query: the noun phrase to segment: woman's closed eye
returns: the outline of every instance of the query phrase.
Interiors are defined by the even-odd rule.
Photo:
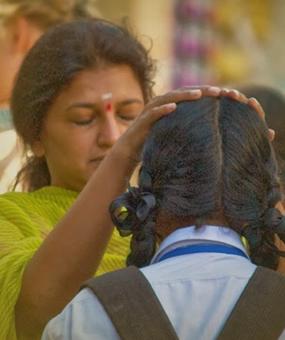
[[[81,126],[84,126],[89,125],[93,123],[95,119],[95,117],[90,117],[92,118],[84,119],[78,119],[74,121],[74,124]]]
[[[94,124],[98,115],[97,114],[96,112],[93,112],[89,110],[82,110],[82,112],[77,112],[70,117],[72,123],[77,126],[88,126]]]
[[[137,113],[122,112],[118,112],[117,115],[118,118],[122,120],[127,122],[131,122],[135,120],[138,115]]]
[[[143,102],[142,102],[138,100],[132,99],[123,102],[119,104],[116,108],[116,116],[121,120],[127,123],[131,123],[132,122],[136,119],[143,109]]]

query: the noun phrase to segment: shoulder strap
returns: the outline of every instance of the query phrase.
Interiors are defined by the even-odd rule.
[[[285,277],[282,275],[269,269],[261,267],[257,267],[237,303],[218,338],[218,340],[271,340],[278,339],[285,327],[285,318],[284,314],[285,306]]]
[[[92,289],[95,294],[104,307],[106,311],[113,323],[121,339],[126,340],[178,340],[176,333],[151,286],[140,270],[133,266],[106,274],[90,280],[82,287]]]

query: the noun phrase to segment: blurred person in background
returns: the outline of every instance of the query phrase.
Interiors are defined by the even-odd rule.
[[[1,76],[0,89],[0,193],[7,191],[21,165],[21,149],[15,133],[9,108],[11,93],[15,77],[24,58],[27,53],[41,35],[51,27],[57,24],[81,18],[88,18],[98,16],[95,0],[39,0],[35,1],[27,0],[0,0],[0,72]],[[39,72],[35,68],[34,72]]]

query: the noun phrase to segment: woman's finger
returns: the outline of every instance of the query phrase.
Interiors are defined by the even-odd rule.
[[[262,107],[258,101],[257,102],[256,98],[250,97],[252,98],[247,98],[245,95],[238,91],[234,89],[228,89],[224,88],[221,92],[221,96],[226,96],[233,99],[243,103],[247,104],[255,110],[259,115],[262,119],[265,119],[265,113]]]
[[[162,105],[151,108],[146,108],[143,112],[135,121],[129,128],[128,131],[129,134],[135,132],[137,137],[141,134],[143,135],[150,130],[150,129],[154,123],[162,117],[167,115],[172,112],[176,109],[176,103],[168,103],[163,105]]]
[[[173,102],[177,103],[183,101],[195,100],[205,96],[216,97],[220,96],[222,90],[220,87],[214,86],[204,85],[201,85],[197,86],[189,86],[180,88],[170,92],[162,96],[159,96],[155,98],[154,99],[150,104],[151,107],[158,106]]]
[[[183,89],[178,89],[167,93],[164,95],[155,97],[150,103],[146,105],[146,111],[149,109],[167,104],[172,103],[177,103],[183,101],[187,101],[196,100],[200,98],[201,98],[202,94],[201,90],[193,89],[189,89],[181,88]]]
[[[203,85],[192,86],[184,87],[190,90],[190,89],[194,90],[192,89],[200,90],[202,93],[203,98],[205,96],[216,97],[220,96],[220,95],[222,88],[217,86]]]
[[[203,86],[201,87],[202,95],[203,96],[216,97],[220,96],[221,92],[222,89],[220,87],[214,86]]]
[[[233,89],[229,89],[227,93],[227,96],[235,100],[243,103],[248,104],[248,98],[240,92],[237,90]]]
[[[259,115],[261,118],[265,120],[265,113],[261,105],[257,100],[256,98],[252,97],[248,99],[248,105],[254,109]]]
[[[174,103],[169,103],[159,106],[153,108],[149,110],[150,111],[146,113],[145,118],[149,121],[147,122],[152,123],[164,116],[172,112],[176,109],[177,105],[173,102]]]
[[[272,129],[268,129],[268,137],[270,141],[273,141],[275,137],[275,131]]]

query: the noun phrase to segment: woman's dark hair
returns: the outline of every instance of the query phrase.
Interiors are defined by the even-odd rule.
[[[179,103],[175,112],[158,121],[153,127],[144,147],[138,188],[132,188],[112,203],[110,209],[113,220],[125,234],[132,233],[131,252],[126,263],[140,266],[147,265],[155,250],[155,222],[163,216],[163,221],[176,221],[176,228],[192,223],[198,227],[217,216],[222,216],[229,227],[248,239],[250,250],[250,256],[254,263],[276,268],[280,254],[274,244],[274,233],[278,234],[284,240],[285,227],[280,213],[275,207],[281,196],[277,165],[272,147],[268,139],[268,130],[266,125],[249,106],[226,98],[204,98],[196,101]]]
[[[254,84],[250,84],[246,85],[240,86],[239,90],[248,97],[255,97],[259,101],[263,108],[266,114],[266,120],[269,127],[275,130],[275,137],[272,143],[275,150],[280,172],[280,177],[282,184],[284,190],[285,186],[285,95],[279,90],[275,88],[269,86]]]
[[[88,69],[111,65],[126,65],[130,66],[141,87],[146,102],[152,97],[154,63],[146,49],[128,29],[101,19],[90,19],[61,24],[44,34],[29,52],[20,69],[12,95],[11,107],[15,128],[26,146],[30,147],[39,137],[45,117],[51,105],[64,86],[68,85],[78,72]],[[50,184],[50,176],[45,158],[39,159],[31,155],[27,160],[26,166],[18,174],[17,183],[24,181],[29,192]]]

